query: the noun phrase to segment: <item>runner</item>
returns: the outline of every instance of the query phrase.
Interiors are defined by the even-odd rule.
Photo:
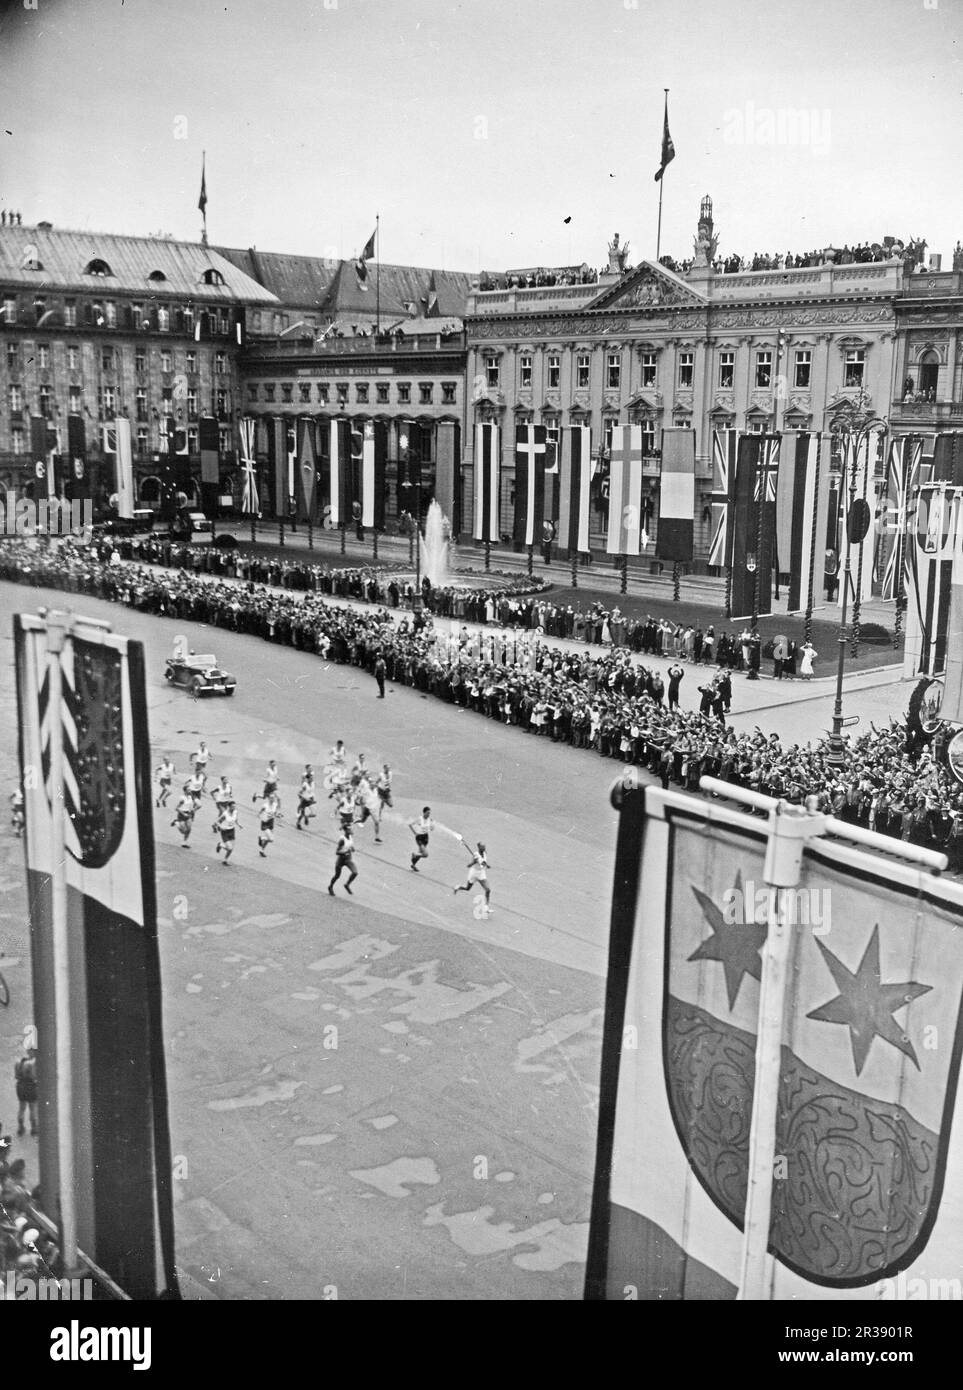
[[[204,794],[206,781],[206,774],[203,773],[193,772],[184,784],[184,789],[192,798],[194,803],[195,813],[199,808]]]
[[[453,890],[454,895],[461,891],[470,892],[476,883],[481,887],[485,896],[485,908],[490,914],[492,910],[490,906],[490,887],[488,882],[487,873],[489,865],[486,854],[486,845],[482,842],[478,842],[476,851],[472,853],[468,868],[468,880],[466,884],[456,886]]]
[[[358,823],[362,825],[370,818],[373,824],[375,842],[380,844],[380,819],[382,804],[366,775],[360,779],[355,789],[355,806],[361,808],[361,814]]]
[[[343,829],[338,841],[336,849],[335,870],[334,874],[328,885],[328,893],[334,897],[334,887],[344,869],[349,870],[349,876],[344,886],[347,893],[352,894],[351,884],[358,876],[353,856],[354,852],[354,844],[350,829]]]
[[[165,807],[170,796],[173,777],[176,773],[176,769],[169,756],[165,754],[160,765],[156,771],[159,788],[158,796],[155,803],[157,807]]]
[[[418,861],[428,857],[429,834],[434,828],[434,823],[431,817],[431,808],[427,806],[423,810],[420,818],[408,824],[415,837],[416,849],[411,856],[411,869],[418,873]]]
[[[360,751],[352,768],[350,778],[352,785],[358,787],[361,781],[369,777],[369,771],[366,761],[366,755]]]
[[[234,802],[233,789],[226,775],[222,775],[218,786],[212,790],[211,795],[215,802],[217,814],[213,827],[217,829],[217,820],[224,805],[228,802]]]
[[[260,821],[258,839],[258,849],[261,857],[266,857],[266,846],[273,841],[273,833],[276,819],[280,814],[280,803],[275,793],[263,801],[259,816]]]
[[[350,830],[354,823],[355,817],[356,803],[354,795],[350,788],[344,787],[339,792],[335,813],[339,821],[342,833]]]
[[[260,799],[266,799],[272,795],[277,795],[279,776],[276,761],[272,758],[267,765],[263,787]],[[252,803],[256,803],[259,797],[256,792],[252,797]]]
[[[182,847],[187,848],[189,839],[193,825],[194,816],[196,812],[196,804],[193,796],[189,793],[185,783],[185,788],[175,807],[175,818],[171,823],[179,832],[182,836]]]
[[[10,794],[11,814],[12,827],[17,838],[22,836],[24,828],[24,798],[22,790],[19,786]]]
[[[298,791],[298,808],[296,824],[296,830],[307,829],[309,821],[316,816],[315,806],[317,799],[313,773],[311,765],[306,765]]]
[[[201,739],[198,747],[191,756],[194,772],[206,774],[207,765],[211,757],[211,753],[207,746],[205,741]]]
[[[220,837],[216,849],[217,854],[224,850],[224,858],[222,862],[226,865],[230,860],[235,844],[236,831],[239,827],[237,810],[234,801],[227,801],[221,809],[216,828]]]

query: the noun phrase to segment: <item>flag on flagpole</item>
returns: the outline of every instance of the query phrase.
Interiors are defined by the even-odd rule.
[[[355,268],[359,288],[364,291],[368,290],[368,278],[367,261],[373,258],[375,253],[376,232],[372,232],[361,254],[355,261]]]
[[[718,567],[725,567],[729,562],[729,520],[732,505],[738,432],[733,429],[713,430],[713,488],[711,504],[711,531],[708,564]]]
[[[497,543],[500,538],[500,488],[501,478],[500,455],[500,427],[494,423],[477,423],[475,434],[474,467],[474,504],[473,539]]]
[[[668,163],[675,157],[675,148],[670,134],[667,111],[667,95],[665,105],[660,167],[654,177],[655,181],[661,181]]]
[[[589,523],[590,519],[590,488],[592,472],[590,426],[576,425],[564,429],[559,486],[559,544],[574,553],[590,551]]]
[[[541,541],[544,516],[545,467],[546,461],[546,429],[544,425],[525,424],[516,427],[515,459],[515,496],[514,541],[529,546]]]
[[[695,497],[695,430],[685,427],[665,427],[662,433],[662,452],[658,535],[656,553],[658,558],[675,562],[690,562],[693,558],[693,544]]]
[[[203,216],[206,218],[206,208],[208,200],[206,186],[206,151],[202,155],[202,175],[199,199],[197,205]]]
[[[636,555],[641,554],[642,510],[642,430],[640,425],[623,425],[613,427],[612,438],[609,483],[609,503],[607,537],[607,554]]]

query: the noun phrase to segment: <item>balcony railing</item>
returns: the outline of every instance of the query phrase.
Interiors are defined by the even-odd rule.
[[[464,350],[465,336],[462,331],[406,335],[400,337],[384,335],[380,338],[373,336],[329,337],[306,340],[280,337],[273,335],[250,336],[246,351],[248,356],[264,360],[285,356],[309,354],[327,357],[354,356],[383,356],[403,355],[407,353],[460,352]]]
[[[893,402],[890,414],[891,418],[906,421],[942,421],[951,420],[958,421],[963,419],[963,402],[915,400],[898,400]]]

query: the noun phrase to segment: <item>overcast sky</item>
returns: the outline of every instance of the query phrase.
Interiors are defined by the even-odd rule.
[[[614,230],[631,242],[630,260],[654,256],[664,87],[676,156],[665,177],[662,251],[688,257],[702,194],[712,194],[720,253],[799,250],[893,236],[923,236],[948,265],[963,228],[962,0],[704,0],[220,0],[0,0],[0,206],[67,227],[198,238],[201,150],[207,149],[208,230],[213,243],[339,257],[358,253],[381,215],[383,260],[465,270],[602,261]]]

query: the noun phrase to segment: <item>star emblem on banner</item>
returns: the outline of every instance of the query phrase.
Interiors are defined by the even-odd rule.
[[[729,1008],[733,1011],[742,979],[747,975],[761,981],[761,961],[760,952],[766,938],[767,926],[764,922],[728,922],[716,902],[703,891],[693,885],[692,889],[713,936],[702,943],[688,959],[691,963],[698,960],[718,961],[723,965]],[[738,894],[736,901],[743,901],[741,872],[736,875],[733,894]]]
[[[899,1010],[930,990],[932,986],[916,982],[882,983],[880,973],[879,930],[876,924],[856,972],[851,972],[818,938],[816,943],[839,991],[837,996],[808,1014],[812,1020],[842,1024],[848,1026],[856,1075],[861,1074],[873,1040],[878,1037],[909,1057],[919,1071],[919,1063],[913,1045],[893,1016]]]

